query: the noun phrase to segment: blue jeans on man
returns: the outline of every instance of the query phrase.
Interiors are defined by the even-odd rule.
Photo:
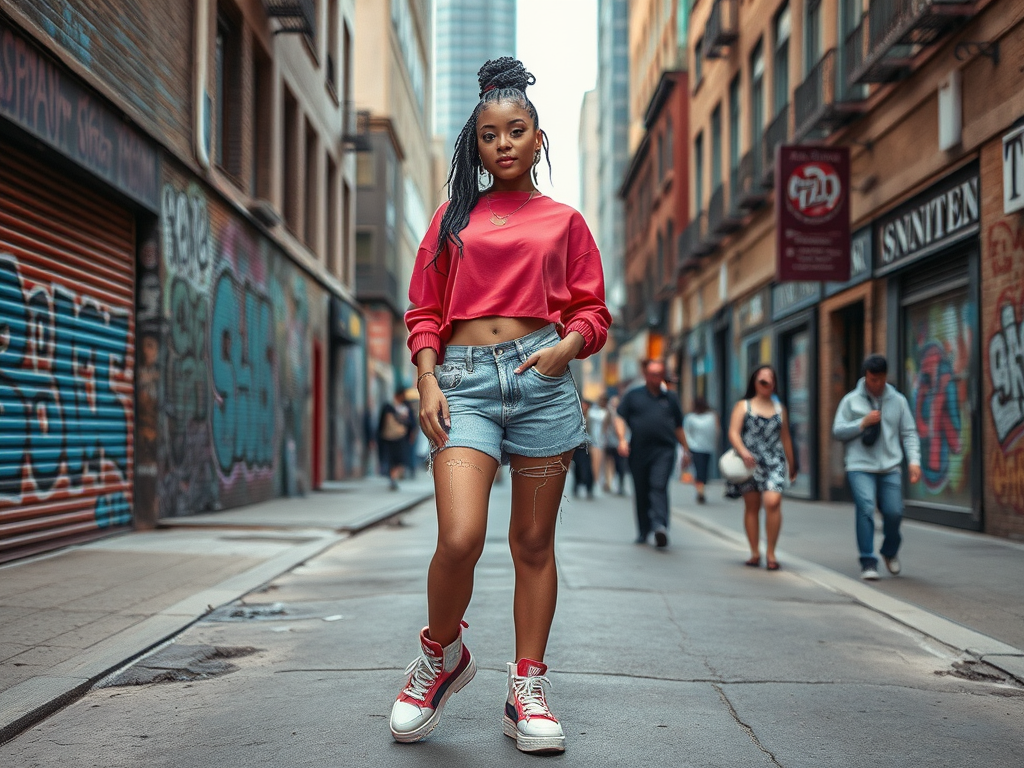
[[[883,541],[879,551],[884,558],[896,558],[901,542],[900,526],[903,514],[902,474],[900,469],[888,472],[847,471],[847,475],[856,508],[856,530],[861,568],[876,568],[878,563],[874,553],[875,523],[874,513],[876,508],[880,511],[883,521]]]

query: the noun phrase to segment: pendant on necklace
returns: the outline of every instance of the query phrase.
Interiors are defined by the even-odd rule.
[[[506,223],[506,219],[500,217],[493,213],[490,220],[493,225],[498,226],[504,226]]]

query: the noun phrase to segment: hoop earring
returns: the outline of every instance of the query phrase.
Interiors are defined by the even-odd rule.
[[[492,182],[492,177],[491,173],[481,166],[479,173],[479,182],[481,186],[485,188],[490,186]]]

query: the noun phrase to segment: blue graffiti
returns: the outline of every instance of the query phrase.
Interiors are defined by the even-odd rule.
[[[17,262],[10,255],[0,255],[0,498],[20,495],[25,468],[39,493],[49,492],[64,473],[72,488],[81,487],[86,474],[100,472],[102,460],[113,462],[124,477],[128,477],[128,419],[125,406],[113,388],[112,376],[127,364],[129,313],[102,309],[88,300],[77,301],[70,291],[54,284],[52,293],[37,287],[28,296],[23,290]]]
[[[214,395],[212,426],[214,449],[222,472],[229,473],[236,464],[242,463],[251,468],[270,467],[273,460],[275,422],[274,347],[272,307],[267,297],[256,293],[249,284],[238,285],[227,271],[217,279],[213,295],[213,309],[210,330],[210,356]]]

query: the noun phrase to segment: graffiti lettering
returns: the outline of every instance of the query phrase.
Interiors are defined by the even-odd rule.
[[[1006,274],[1011,271],[1015,258],[1024,260],[1024,228],[1012,228],[1009,223],[1001,221],[990,227],[988,235],[988,249],[993,275],[998,276]]]
[[[1002,303],[999,311],[1001,330],[993,335],[989,343],[990,372],[994,391],[990,399],[990,408],[998,440],[1004,452],[1009,452],[1018,439],[1024,434],[1024,316],[1021,321],[1016,320],[1015,308],[1010,302]]]
[[[128,475],[128,407],[114,387],[115,380],[125,375],[128,355],[129,312],[102,307],[89,297],[79,297],[57,284],[49,291],[40,287],[25,291],[16,259],[0,254],[0,304],[6,309],[0,324],[0,501],[19,501],[27,480],[30,494],[49,494],[63,477],[70,489],[96,482],[111,463],[124,483]],[[112,523],[128,521],[130,510],[126,499],[123,504],[111,502],[103,511]]]
[[[273,460],[275,405],[273,313],[269,299],[256,293],[250,285],[237,285],[230,273],[224,271],[218,279],[213,294],[213,309],[210,333],[211,367],[214,392],[212,423],[214,450],[222,473],[229,473],[236,462],[241,462],[250,467],[270,467]]]
[[[990,474],[993,491],[999,502],[1013,509],[1018,513],[1024,515],[1024,452],[1019,452],[1007,455],[995,452]]]
[[[956,378],[951,364],[942,346],[935,342],[930,342],[922,348],[916,385],[916,425],[921,440],[922,454],[922,471],[925,484],[931,489],[941,488],[947,479],[950,453],[958,454],[962,451],[961,434],[961,419]]]
[[[0,113],[37,138],[87,167],[136,200],[151,208],[159,205],[159,188],[156,175],[157,157],[154,147],[142,133],[127,125],[71,78],[63,75],[64,71],[0,19]],[[88,47],[71,43],[67,47],[81,57],[88,58]],[[132,137],[131,143],[125,140],[126,135]]]
[[[177,191],[169,184],[163,189],[162,212],[164,243],[164,256],[168,266],[179,276],[188,278],[197,284],[209,280],[209,269],[212,262],[209,214],[204,198],[197,188],[191,188],[189,192]]]

